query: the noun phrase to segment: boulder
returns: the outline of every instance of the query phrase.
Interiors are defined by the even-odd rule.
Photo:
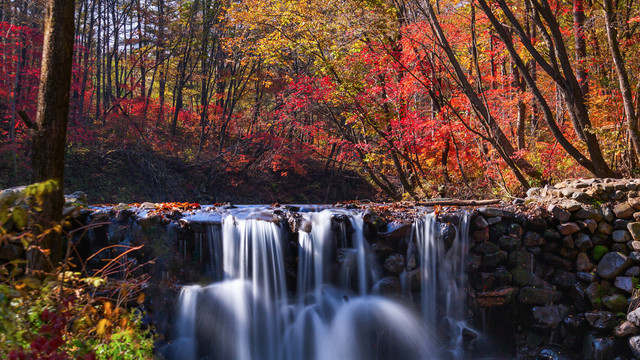
[[[640,327],[640,308],[638,308],[628,313],[626,317],[627,321],[628,321],[632,322],[635,325],[639,327]]]
[[[532,312],[533,317],[537,326],[541,327],[545,329],[556,329],[559,325],[567,315],[570,309],[565,305],[551,305],[549,306],[539,306],[533,307]]]
[[[582,233],[576,235],[575,237],[574,235],[574,247],[581,251],[585,251],[593,247],[593,243],[590,236],[586,234]]]
[[[545,242],[544,238],[538,233],[536,232],[530,231],[525,234],[525,236],[523,240],[523,245],[527,247],[531,247],[543,245]]]
[[[475,218],[474,223],[475,227],[478,229],[483,229],[488,227],[489,225],[487,221],[483,216],[479,215]]]
[[[399,274],[404,271],[405,264],[404,260],[404,256],[400,254],[395,254],[391,255],[385,260],[384,265],[385,270],[392,274]]]
[[[632,294],[635,287],[635,283],[634,278],[625,276],[617,276],[615,279],[614,286],[619,289],[624,291],[630,294]]]
[[[640,336],[636,335],[629,338],[628,342],[630,348],[632,352],[635,357],[640,358]]]
[[[577,232],[580,231],[580,227],[574,222],[567,222],[569,223],[564,223],[559,225],[556,227],[559,233],[564,236],[572,234]]]
[[[613,211],[616,216],[617,217],[623,219],[630,219],[635,211],[633,207],[628,203],[627,202],[623,202],[618,204],[614,206]]]
[[[550,204],[547,208],[547,211],[552,214],[554,218],[563,223],[568,221],[571,217],[571,213],[568,211],[554,204]]]
[[[609,252],[601,259],[597,267],[597,274],[602,278],[607,280],[611,280],[625,271],[631,266],[632,262],[628,257],[623,254],[616,252]]]
[[[598,226],[597,231],[602,234],[608,235],[612,234],[613,230],[613,226],[612,226],[608,223],[603,221],[599,223],[598,222]]]
[[[620,323],[613,312],[602,310],[598,311],[591,311],[585,312],[585,317],[588,323],[594,328],[598,330],[611,330],[617,326]]]
[[[580,272],[590,272],[594,267],[594,265],[590,260],[587,254],[583,252],[582,252],[577,255],[576,262],[576,269]]]
[[[631,222],[627,224],[627,228],[633,239],[634,240],[640,240],[640,222]]]
[[[615,327],[613,332],[615,337],[626,337],[632,335],[636,335],[640,333],[640,328],[628,321],[624,321],[624,322]]]
[[[610,310],[615,313],[622,312],[626,312],[628,307],[628,303],[627,299],[624,295],[620,294],[613,294],[615,295],[606,296],[602,298],[602,303],[604,307]]]
[[[632,239],[630,233],[626,230],[614,230],[612,234],[613,241],[619,243],[625,243],[631,240]]]
[[[530,286],[527,286],[520,289],[518,293],[517,299],[519,303],[529,305],[544,305],[559,301],[562,297],[562,293],[551,289],[542,288],[538,288]]]

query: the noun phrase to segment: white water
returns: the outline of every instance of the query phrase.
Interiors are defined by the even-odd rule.
[[[422,270],[422,316],[410,306],[410,300],[394,300],[370,293],[381,274],[363,232],[364,223],[362,215],[342,210],[324,210],[304,214],[304,221],[312,226],[309,232],[299,231],[297,262],[297,289],[286,289],[284,246],[288,243],[286,231],[274,222],[229,216],[223,219],[221,227],[212,225],[197,241],[222,244],[208,243],[207,249],[213,249],[211,268],[221,273],[217,282],[205,287],[195,285],[182,287],[170,358],[177,359],[394,359],[432,359],[464,357],[462,340],[465,306],[465,281],[463,265],[466,237],[459,236],[448,252],[440,240],[436,220],[429,216],[415,223],[412,236],[416,245],[410,245],[407,256],[418,256]],[[334,216],[347,216],[348,221],[331,221]],[[437,337],[444,327],[448,332],[444,339]],[[466,234],[468,229],[463,221],[459,233]],[[335,254],[339,252],[344,256],[339,262]]]

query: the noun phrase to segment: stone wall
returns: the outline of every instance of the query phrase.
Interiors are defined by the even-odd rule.
[[[525,202],[519,205],[477,209],[473,212],[471,235],[474,243],[469,254],[470,281],[476,314],[492,308],[492,315],[509,314],[511,321],[506,323],[514,334],[519,358],[569,358],[604,359],[640,357],[640,301],[636,296],[640,275],[640,215],[639,180],[588,179],[567,181],[540,189],[531,189]]]

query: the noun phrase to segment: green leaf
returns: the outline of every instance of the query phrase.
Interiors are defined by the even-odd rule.
[[[22,229],[25,228],[28,222],[28,214],[27,210],[21,207],[16,207],[12,209],[12,220],[13,218],[15,224],[18,229]]]

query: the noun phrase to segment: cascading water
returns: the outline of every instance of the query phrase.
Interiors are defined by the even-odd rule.
[[[219,225],[211,224],[197,241],[203,242],[216,241],[223,246],[209,243],[210,259],[222,259],[222,263],[213,262],[211,268],[221,273],[213,284],[203,287],[192,285],[183,287],[179,301],[174,338],[168,357],[175,359],[432,359],[463,357],[462,331],[464,327],[465,295],[464,257],[466,249],[466,219],[460,223],[457,237],[449,249],[440,240],[437,221],[429,215],[414,224],[407,257],[414,256],[421,259],[422,308],[418,311],[413,309],[410,298],[391,298],[372,294],[374,286],[383,273],[364,235],[363,215],[352,211],[331,209],[318,212],[304,213],[298,239],[297,270],[295,289],[286,287],[285,258],[288,244],[287,233],[278,223],[235,214],[225,217]]]

